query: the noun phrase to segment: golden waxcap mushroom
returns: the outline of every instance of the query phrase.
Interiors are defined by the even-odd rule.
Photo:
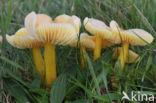
[[[134,45],[144,46],[148,44],[152,43],[153,39],[154,40],[153,36],[144,30],[140,29],[131,29],[125,30],[121,29],[117,23],[115,23],[117,22],[113,20],[110,22],[110,26],[112,33],[113,31],[113,37],[117,38],[113,40],[115,41],[113,42],[118,43],[122,43],[122,48],[120,52],[120,55],[118,59],[120,60],[121,66],[123,68],[124,68],[125,62],[126,61],[128,56],[128,52],[129,44]]]
[[[80,36],[80,43],[82,51],[81,49],[80,51],[82,55],[83,53],[83,57],[86,58],[84,54],[86,53],[84,53],[86,49],[89,50],[94,50],[95,49],[96,37],[97,36],[90,36],[86,33],[81,33]],[[106,39],[102,39],[102,46],[100,47],[104,48],[109,47],[114,45],[115,44],[111,42]],[[69,45],[72,47],[77,47],[78,46],[79,48],[79,45],[76,44],[78,44],[78,40],[76,40]],[[84,62],[82,62],[82,68],[84,68]],[[85,60],[80,60],[83,61]]]
[[[126,61],[124,62],[129,63],[135,63],[139,61],[140,60],[140,56],[131,50],[128,50],[128,57]],[[123,48],[119,47],[116,47],[118,48],[114,48],[113,51],[114,51],[113,55],[113,59],[117,59],[119,57],[121,49]]]
[[[75,28],[77,33],[79,34],[79,30],[81,26],[81,22],[79,17],[75,16],[76,15],[69,16],[65,14],[63,14],[58,16],[57,16],[54,21],[56,23],[71,23],[74,27]]]
[[[69,44],[78,38],[79,32],[78,34],[79,28],[77,28],[76,30],[75,25],[77,26],[77,17],[76,19],[71,17],[72,18],[68,21],[67,22],[64,18],[65,22],[61,21],[60,23],[59,20],[55,20],[58,22],[50,23],[44,23],[39,25],[35,30],[35,37],[37,37],[39,41],[43,41],[41,42],[45,43],[44,48],[45,48],[44,53],[45,62],[46,72],[46,82],[49,87],[51,86],[51,83],[55,81],[57,77],[56,70],[56,64],[55,49],[55,45],[67,45]]]
[[[92,40],[93,36],[90,36],[86,33],[81,33],[80,36],[80,45],[78,45],[78,39],[74,41],[70,44],[68,44],[72,47],[78,47],[76,46],[80,47],[81,62],[81,64],[82,70],[85,66],[86,58],[85,51],[86,53],[86,49],[89,50],[93,50],[95,47],[95,42]]]
[[[24,24],[25,24],[25,28],[22,28],[18,30],[15,34],[11,36],[7,35],[6,36],[7,41],[13,46],[20,49],[31,48],[32,48],[33,57],[35,66],[38,73],[41,74],[42,80],[44,77],[44,62],[42,57],[41,52],[39,47],[44,45],[43,42],[37,40],[37,38],[35,36],[35,28],[39,26],[37,25],[43,24],[41,23],[46,23],[50,22],[50,23],[52,22],[51,17],[47,16],[49,15],[41,14],[37,14],[34,12],[29,13],[27,16],[26,16]]]
[[[95,45],[94,54],[94,60],[95,60],[101,56],[102,41],[102,39],[104,39],[108,41],[113,40],[111,39],[115,39],[112,37],[112,33],[109,27],[103,22],[99,20],[93,18],[89,18],[87,17],[85,18],[83,23],[86,30],[91,33],[91,34],[96,36],[96,40],[94,41],[96,41]]]
[[[114,39],[115,41],[113,42],[119,43],[123,42],[127,42],[132,45],[137,45],[142,46],[152,43],[153,39],[154,39],[152,35],[144,30],[142,29],[131,29],[125,30],[121,29],[117,23],[115,22],[117,21],[112,20],[110,23],[110,27],[112,31],[114,36],[115,36],[116,39]]]

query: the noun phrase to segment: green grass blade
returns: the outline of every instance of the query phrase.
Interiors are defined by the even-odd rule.
[[[5,57],[1,56],[0,55],[0,59],[15,67],[20,69],[20,70],[24,71],[24,68],[18,64],[12,61]]]

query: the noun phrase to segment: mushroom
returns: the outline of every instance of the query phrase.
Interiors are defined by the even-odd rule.
[[[154,39],[153,36],[144,30],[140,29],[131,29],[125,30],[121,29],[117,23],[113,20],[110,23],[110,27],[113,33],[113,37],[115,38],[114,41],[116,43],[122,43],[122,49],[120,50],[120,54],[118,58],[120,61],[122,69],[123,67],[124,69],[125,61],[126,61],[128,56],[128,52],[129,44],[133,45],[137,45],[144,46],[148,44],[152,43],[153,39]]]
[[[80,49],[81,59],[82,68],[84,68],[84,61],[86,61],[86,56],[85,55],[86,49],[89,50],[94,50],[95,49],[96,37],[97,36],[90,36],[86,33],[81,33],[80,38],[80,45],[81,45]],[[102,38],[101,47],[102,48],[110,47],[111,46],[115,44],[107,40]],[[76,40],[69,45],[72,47],[77,47],[77,46],[78,42],[77,44],[78,40]],[[78,46],[79,48],[79,45]]]
[[[139,61],[140,60],[140,56],[131,50],[128,50],[128,58],[124,61],[127,63],[135,63]],[[116,47],[115,49],[114,47],[113,59],[117,59],[119,56],[122,48],[120,47]]]
[[[78,40],[73,41],[71,44],[68,44],[72,47],[78,47],[76,46],[80,47],[81,62],[81,65],[82,69],[83,69],[85,65],[84,64],[86,60],[86,54],[85,56],[86,49],[89,50],[93,50],[95,47],[95,43],[92,39],[95,37],[91,36],[90,36],[86,33],[81,33],[80,36],[80,44],[81,46],[78,45]]]
[[[96,36],[95,45],[94,53],[94,57],[93,59],[95,60],[101,56],[102,41],[104,40],[105,43],[105,41],[112,42],[110,41],[112,38],[112,33],[109,27],[103,22],[99,20],[93,18],[89,18],[87,17],[85,18],[83,23],[86,30],[91,33],[91,34]]]
[[[45,42],[44,49],[44,55],[46,71],[46,82],[49,87],[51,86],[51,83],[55,81],[57,77],[56,70],[56,64],[55,49],[55,45],[67,45],[71,43],[73,41],[77,39],[79,34],[78,35],[79,29],[80,19],[78,17],[74,16],[69,19],[69,21],[63,22],[56,21],[53,23],[44,23],[39,25],[36,29],[34,34],[37,39],[38,37],[38,40],[43,42],[44,44]]]
[[[37,15],[33,12],[32,12],[26,16],[25,21],[25,27],[18,30],[15,34],[11,36],[7,35],[6,36],[7,41],[13,46],[20,49],[32,48],[33,58],[36,69],[36,70],[40,75],[41,73],[41,77],[43,80],[44,76],[44,62],[42,57],[41,52],[39,47],[42,46],[43,46],[43,42],[38,41],[34,36],[33,34],[34,32],[34,28],[39,27],[37,26],[45,22],[52,22],[51,17],[48,16],[44,14],[37,14]],[[36,18],[32,18],[34,17],[35,14],[36,16]],[[34,23],[34,25],[31,24]]]

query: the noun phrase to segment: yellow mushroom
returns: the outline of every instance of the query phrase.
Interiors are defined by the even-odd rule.
[[[125,61],[127,60],[128,56],[128,52],[129,44],[133,45],[137,45],[144,46],[148,44],[152,43],[153,39],[154,39],[152,35],[145,31],[141,29],[134,29],[122,30],[117,23],[114,20],[110,22],[110,27],[113,33],[113,37],[115,38],[114,41],[116,43],[122,43],[122,48],[120,52],[120,54],[118,58],[120,61],[122,69],[123,67],[124,69]]]
[[[56,70],[56,66],[55,49],[55,45],[67,45],[71,43],[73,41],[77,39],[79,34],[78,35],[78,31],[77,33],[78,28],[75,28],[79,26],[75,21],[79,21],[80,23],[80,20],[76,20],[79,18],[77,16],[77,19],[73,18],[72,20],[72,17],[69,21],[65,22],[56,22],[56,21],[53,23],[45,23],[41,24],[36,28],[36,32],[34,33],[36,38],[38,38],[38,40],[43,42],[44,44],[45,42],[44,48],[45,48],[44,52],[44,56],[46,69],[46,82],[48,86],[51,86],[51,83],[55,81],[57,77]]]
[[[73,41],[71,44],[68,44],[72,47],[78,47],[76,46],[80,47],[81,62],[81,65],[82,69],[83,69],[85,65],[84,64],[86,61],[86,54],[85,56],[86,49],[89,50],[93,50],[95,47],[95,43],[92,39],[95,37],[91,36],[90,36],[86,33],[81,33],[80,36],[80,44],[81,46],[78,45],[78,40]]]
[[[80,47],[81,60],[82,68],[84,68],[84,61],[86,61],[86,57],[84,51],[85,53],[86,48],[88,50],[94,50],[95,49],[96,37],[97,36],[90,36],[86,33],[81,33],[80,37],[80,41],[81,49]],[[101,44],[102,42],[101,47],[102,48],[104,48],[109,47],[115,44],[111,42],[106,39],[102,38]],[[78,43],[77,44],[78,40],[76,40],[69,45],[72,47],[77,47],[78,46],[79,48],[79,45],[77,45]]]
[[[140,56],[131,50],[128,50],[128,58],[124,61],[127,63],[135,63],[139,61],[140,60]],[[115,48],[113,49],[114,51],[113,55],[113,59],[117,59],[119,56],[122,48],[120,47]]]
[[[108,41],[112,39],[112,33],[109,27],[103,22],[99,20],[91,18],[85,17],[87,18],[85,18],[83,23],[86,30],[91,33],[91,34],[96,36],[94,53],[94,57],[93,59],[95,60],[101,56],[102,41],[102,39],[106,40]]]
[[[32,48],[33,58],[36,69],[39,74],[41,74],[42,80],[44,77],[44,62],[42,57],[41,52],[39,47],[44,45],[43,42],[39,41],[34,37],[34,32],[35,34],[34,29],[39,25],[46,22],[52,22],[51,18],[48,16],[44,14],[35,14],[35,12],[32,12],[26,16],[25,21],[25,28],[22,28],[18,30],[15,34],[11,36],[7,35],[6,36],[7,41],[13,46],[20,49]]]

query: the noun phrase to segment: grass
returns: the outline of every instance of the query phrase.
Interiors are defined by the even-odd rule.
[[[1,46],[2,52],[0,55],[0,83],[1,87],[0,92],[0,102],[3,103],[50,103],[109,103],[113,101],[120,103],[122,96],[122,91],[129,93],[133,90],[134,91],[150,92],[156,95],[156,41],[149,45],[144,47],[136,46],[130,46],[130,49],[134,51],[140,55],[141,59],[138,63],[132,64],[126,64],[124,71],[121,71],[119,61],[114,60],[110,57],[112,57],[112,51],[113,47],[102,50],[102,56],[96,62],[92,61],[93,52],[88,52],[86,67],[83,71],[81,68],[79,49],[73,48],[66,46],[56,46],[56,54],[58,79],[56,81],[52,86],[52,88],[50,92],[40,87],[40,76],[36,74],[34,66],[32,59],[32,55],[31,50],[28,49],[22,50],[15,48],[8,44],[5,38],[5,35],[8,34],[12,35],[20,28],[24,26],[24,19],[26,15],[32,11],[48,14],[54,18],[59,15],[65,13],[69,15],[76,15],[80,17],[82,22],[85,17],[93,17],[99,19],[103,21],[108,25],[111,20],[115,20],[119,23],[121,27],[125,29],[134,28],[140,28],[144,29],[150,33],[156,38],[156,14],[156,7],[155,9],[156,1],[154,0],[32,0],[0,0],[0,28],[2,32],[0,34],[4,38],[3,42]],[[82,25],[81,32],[86,31]],[[129,101],[122,101],[126,103]]]

